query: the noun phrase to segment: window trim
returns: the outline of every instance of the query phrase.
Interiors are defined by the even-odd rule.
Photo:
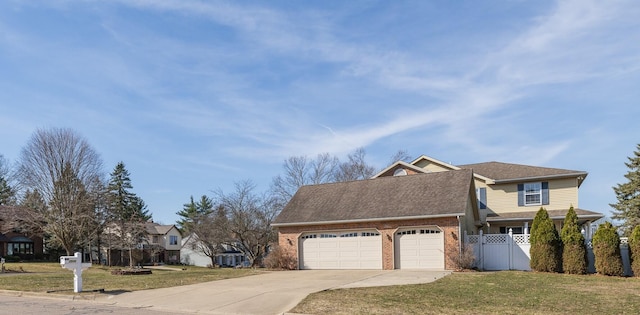
[[[524,205],[527,206],[539,206],[543,204],[542,201],[542,194],[543,190],[542,186],[542,182],[530,182],[528,183],[524,183],[523,189],[524,197]],[[537,202],[529,202],[527,197],[529,197],[530,196],[537,196]],[[535,192],[531,192],[530,193],[526,186],[532,187],[530,186],[535,186],[535,187],[537,191]]]

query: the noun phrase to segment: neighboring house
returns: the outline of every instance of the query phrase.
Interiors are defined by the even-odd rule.
[[[0,205],[0,257],[11,256],[16,256],[26,260],[37,259],[42,259],[44,254],[43,238],[41,236],[29,233],[22,232],[17,222],[13,221],[11,218],[19,217],[19,207],[11,206],[6,206]]]
[[[472,170],[457,170],[453,171],[407,176],[383,177],[365,180],[306,186],[301,187],[277,217],[273,225],[278,228],[279,246],[298,258],[300,269],[412,269],[417,268],[440,269],[453,269],[455,256],[459,254],[463,233],[475,233],[481,223],[477,205]]]
[[[175,225],[162,225],[151,222],[145,222],[145,229],[147,233],[147,242],[143,246],[145,254],[144,263],[164,263],[175,264],[180,263],[180,253],[182,246],[182,235]]]
[[[118,244],[117,238],[121,236],[119,227],[114,224],[109,228],[105,229],[105,236],[103,240],[103,255],[105,261],[110,259],[110,265],[129,265],[129,256],[133,258],[135,264],[155,264],[162,263],[175,264],[180,263],[180,252],[182,241],[181,232],[173,225],[162,225],[152,222],[144,222],[142,227],[144,230],[144,238],[133,249],[130,256],[128,248],[121,248],[122,244]]]
[[[194,249],[194,246],[198,239],[192,234],[191,234],[182,240],[182,246],[180,252],[181,264],[205,267],[213,267],[217,266],[224,267],[246,266],[248,260],[243,253],[234,249],[227,245],[222,245],[222,252],[214,256],[215,265],[212,265],[212,261],[210,257],[205,255],[200,251]]]
[[[588,238],[592,221],[603,218],[603,214],[579,208],[578,189],[587,176],[587,172],[495,162],[491,162],[456,166],[427,156],[422,156],[410,163],[399,161],[386,168],[371,179],[366,180],[307,186],[302,186],[276,219],[273,226],[278,228],[279,245],[298,259],[300,269],[399,269],[412,268],[453,269],[455,257],[460,254],[465,234],[476,235],[481,231],[487,234],[527,234],[537,211],[542,207],[546,208],[559,230],[569,208],[573,206]]]

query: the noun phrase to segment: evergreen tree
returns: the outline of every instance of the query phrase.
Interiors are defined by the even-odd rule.
[[[535,217],[532,225],[530,239],[530,257],[531,255],[530,264],[532,270],[544,272],[558,272],[562,271],[561,242],[553,221],[549,217],[547,212],[544,208],[540,208]]]
[[[562,265],[565,273],[574,274],[585,274],[587,271],[587,255],[583,236],[578,225],[578,218],[573,206],[571,206],[565,218],[563,227],[561,231],[561,237],[563,245],[562,258]]]
[[[9,185],[8,178],[9,174],[8,163],[4,157],[4,156],[0,154],[0,205],[6,205],[13,204],[15,201],[14,196],[15,198],[15,192],[13,188]]]
[[[13,203],[15,194],[12,188],[8,183],[6,179],[0,174],[0,205],[9,205]]]
[[[183,209],[175,213],[181,217],[177,222],[177,227],[184,235],[189,234],[193,223],[197,216],[198,212],[197,206],[194,200],[193,196],[190,196],[190,202],[183,205]]]
[[[631,266],[634,276],[640,277],[640,224],[634,228],[632,233],[629,239],[629,249],[631,261]]]
[[[202,195],[199,201],[195,203],[193,196],[190,197],[190,202],[183,205],[183,209],[175,213],[181,217],[177,222],[177,226],[180,231],[184,234],[190,234],[199,223],[202,217],[208,216],[210,214],[214,212],[213,208],[214,208],[213,200],[206,195]]]
[[[196,205],[197,208],[197,212],[202,215],[208,215],[214,212],[214,207],[213,200],[204,194]]]
[[[116,238],[111,237],[112,235],[105,235],[108,242],[108,246],[115,245],[121,248],[129,250],[129,265],[133,266],[132,252],[144,239],[146,232],[143,224],[152,218],[147,209],[146,205],[142,199],[130,191],[133,187],[131,183],[130,175],[123,162],[119,162],[112,172],[107,189],[108,199],[108,221],[117,228],[117,232],[113,231],[117,234]],[[120,260],[121,264],[125,261],[121,251]]]
[[[20,206],[40,212],[44,212],[46,210],[47,206],[43,196],[39,192],[38,190],[26,190],[20,202]]]
[[[624,235],[629,235],[635,226],[640,225],[640,144],[638,144],[633,157],[628,157],[629,161],[624,164],[630,169],[625,176],[628,182],[613,187],[618,202],[614,204],[609,204],[614,208],[612,218],[616,220],[621,220],[622,222],[621,228]]]
[[[596,272],[603,275],[622,276],[624,272],[620,250],[620,239],[615,227],[609,222],[605,222],[599,226],[592,239],[594,256],[595,256],[595,264]]]

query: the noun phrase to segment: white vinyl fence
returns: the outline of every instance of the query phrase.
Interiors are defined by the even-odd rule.
[[[474,252],[476,259],[476,268],[483,270],[531,270],[530,265],[530,251],[529,234],[513,234],[510,229],[509,234],[483,234],[481,230],[479,235],[465,235],[465,243],[470,245]],[[624,269],[626,277],[632,275],[629,258],[629,251],[627,242],[627,238],[621,238],[621,244],[620,246]],[[586,243],[588,259],[588,269],[590,273],[595,273],[594,255],[592,249],[592,245],[590,239]]]

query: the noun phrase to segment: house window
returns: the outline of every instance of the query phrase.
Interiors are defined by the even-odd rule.
[[[517,185],[518,195],[518,206],[526,206],[549,205],[549,182],[533,182],[531,183],[525,183]]]
[[[476,188],[476,192],[478,204],[478,208],[481,209],[487,209],[487,202],[486,187]]]
[[[302,239],[312,239],[312,238],[314,239],[318,236],[315,234],[311,234],[303,236],[302,235]]]
[[[348,233],[345,233],[340,235],[340,237],[357,237],[358,235],[358,233],[356,232],[352,232]]]
[[[381,234],[377,232],[362,232],[361,235],[363,237],[375,236],[379,236]]]
[[[533,183],[525,183],[524,186],[525,206],[531,205],[541,205],[542,195],[542,187],[541,182],[537,182]]]
[[[324,234],[320,234],[320,238],[334,238],[338,236],[335,234],[326,234],[322,233]]]
[[[158,236],[153,236],[152,243],[157,244],[159,239],[158,240]]]
[[[178,243],[178,236],[172,235],[170,235],[170,240],[169,245],[177,245]]]
[[[416,230],[407,230],[405,231],[397,232],[397,235],[409,235],[416,234]]]
[[[34,244],[32,240],[26,237],[22,236],[18,236],[11,239],[7,246],[7,255],[28,254],[34,254]]]

